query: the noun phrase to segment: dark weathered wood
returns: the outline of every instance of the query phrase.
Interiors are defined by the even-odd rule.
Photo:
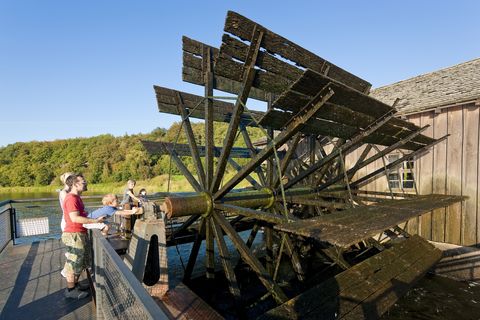
[[[236,81],[214,74],[214,88],[217,90],[226,92],[234,94],[238,94],[241,87],[241,82]],[[186,66],[182,67],[182,80],[188,82],[199,85],[204,85],[204,81],[201,70]],[[267,101],[269,93],[259,89],[252,87],[248,97],[263,101]]]
[[[351,265],[344,259],[343,254],[343,249],[337,246],[331,246],[331,247],[320,249],[321,252],[329,258],[342,269],[345,270],[351,267]]]
[[[266,264],[266,269],[269,274],[273,277],[274,275],[274,264],[273,243],[273,230],[271,226],[272,225],[265,225],[264,227],[265,241],[265,246],[266,252],[265,256]]]
[[[233,177],[219,190],[214,194],[214,199],[217,199],[221,197],[236,186],[239,182],[253,171],[259,165],[271,155],[273,154],[274,150],[282,145],[287,141],[301,129],[305,122],[307,122],[329,98],[333,95],[333,91],[330,90],[328,86],[326,86],[314,97],[310,103],[305,106],[305,111],[298,114],[292,118],[292,122],[287,124],[287,128],[277,136],[253,159],[245,166],[243,170],[239,172]]]
[[[329,76],[362,92],[368,92],[371,85],[367,82],[327,61],[285,38],[280,36],[235,12],[228,11],[224,30],[229,33],[236,35],[243,40],[250,41],[250,37],[255,26],[263,31],[265,35],[261,46],[269,52],[277,54],[287,59],[292,61],[298,65],[306,68],[310,68],[318,72],[325,72],[327,69]]]
[[[191,156],[190,150],[188,145],[184,144],[176,144],[164,142],[143,141],[142,139],[142,143],[146,149],[148,153],[153,154],[169,154],[167,148],[174,148],[178,156]],[[250,150],[245,148],[239,147],[233,147],[230,156],[232,158],[250,158]],[[205,156],[205,146],[198,146],[197,148],[200,158]],[[218,147],[213,147],[214,156],[218,157],[221,153],[222,148]]]
[[[400,200],[391,200],[378,203],[369,206],[357,207],[333,214],[274,226],[277,230],[312,238],[321,242],[325,242],[345,248],[371,237],[391,227],[395,226],[412,218],[423,214],[434,209],[451,205],[462,201],[464,197],[439,195],[430,195]]]
[[[420,133],[428,128],[428,125],[411,134],[405,138],[398,142],[378,152],[372,156],[365,160],[359,161],[366,156],[371,148],[366,147],[364,151],[361,155],[358,162],[350,169],[346,173],[349,178],[353,176],[358,170],[366,166],[383,157],[396,149],[401,148],[409,141],[416,136],[420,134]],[[318,190],[320,191],[337,182],[343,178],[337,176],[336,178],[331,179],[323,184],[319,185]],[[383,166],[386,168],[388,166]]]
[[[213,61],[215,64],[220,51],[218,49],[200,42],[184,36],[182,39],[183,43],[183,66],[182,77],[184,81],[204,86],[205,84],[205,80],[202,68],[203,52],[202,47],[211,49]],[[215,89],[231,93],[237,94],[241,87],[241,82],[236,81],[213,74],[213,84]],[[251,98],[253,98],[264,101],[268,101],[268,93],[253,87],[249,94]]]
[[[384,251],[360,263],[332,278],[318,285],[263,315],[260,319],[377,319],[409,288],[441,257],[441,252],[426,241],[417,236],[413,236],[392,248]]]
[[[254,188],[258,190],[262,188],[262,184],[261,186],[255,179],[250,176],[245,177],[245,178]],[[229,158],[227,161],[237,172],[241,170],[242,168],[238,163],[233,160],[234,159]]]
[[[329,102],[319,112],[316,116],[318,118],[329,120],[358,128],[363,128],[367,126],[376,119],[371,115],[369,111],[361,112],[354,110],[351,105],[340,105]],[[378,132],[393,137],[402,138],[414,131],[418,130],[418,127],[411,128],[411,124],[403,120],[393,118],[382,127]],[[282,94],[277,101],[281,99],[281,105],[275,105],[276,108],[294,112],[297,111],[300,106],[311,98],[310,96],[289,90]],[[433,141],[431,138],[424,136],[419,136],[414,141],[418,143],[425,144],[431,143]]]
[[[260,52],[257,58],[256,65],[262,69],[272,73],[281,75],[286,78],[291,80],[295,80],[301,76],[302,70],[290,64],[278,59],[267,52]],[[226,34],[224,34],[222,38],[222,44],[220,50],[220,52],[232,57],[238,60],[245,61],[248,50],[248,45]]]
[[[301,204],[305,205],[322,207],[330,209],[345,209],[350,207],[350,205],[345,203],[338,202],[328,201],[317,199],[311,199],[300,197],[287,197],[287,201],[291,203]]]
[[[213,182],[214,162],[214,130],[213,123],[214,119],[213,100],[211,97],[213,96],[213,73],[212,68],[213,61],[212,54],[213,54],[211,49],[207,47],[202,48],[203,55],[202,66],[205,82],[204,90],[205,100],[205,104],[204,108],[205,112],[205,153],[206,151],[205,159],[205,173],[206,179],[205,190],[209,190]]]
[[[246,127],[241,124],[240,125],[240,129],[245,143],[250,152],[251,157],[255,156],[258,152],[259,150],[256,149],[253,144],[251,140],[248,132]],[[261,167],[259,166],[255,171],[258,176],[260,181],[263,186],[267,185],[266,179],[263,171]]]
[[[205,261],[206,271],[206,275],[207,279],[213,279],[215,276],[215,270],[214,247],[214,241],[213,228],[212,224],[214,223],[212,218],[210,216],[206,218],[205,217],[206,223],[206,229],[205,234],[206,234],[205,238],[206,244],[206,254]]]
[[[176,99],[175,97],[177,92],[180,93],[184,105],[187,109],[189,117],[201,119],[205,119],[204,108],[200,107],[206,98],[199,96],[162,87],[154,86],[157,98],[159,111],[165,113],[180,115],[177,109]],[[230,122],[232,119],[232,114],[234,105],[230,103],[214,99],[213,101],[214,121],[221,122]],[[249,114],[242,114],[240,117],[240,122],[246,126],[257,126],[251,115],[261,119],[264,113],[259,111],[249,111]]]
[[[349,141],[336,148],[326,157],[321,159],[317,162],[309,167],[308,169],[301,172],[286,184],[284,188],[286,189],[290,188],[316,171],[320,168],[325,164],[331,161],[341,154],[341,152],[346,152],[350,149],[356,149],[362,141],[369,136],[391,118],[393,117],[394,113],[391,113],[379,119],[368,127],[354,135],[351,136]]]
[[[262,221],[275,224],[284,223],[289,220],[283,216],[273,213],[241,207],[233,205],[215,203],[215,208],[223,211],[232,213],[245,216]]]
[[[217,242],[217,246],[222,263],[223,269],[224,269],[226,278],[229,284],[229,291],[233,296],[236,302],[237,306],[240,306],[241,296],[240,290],[238,284],[231,261],[231,258],[226,245],[222,231],[215,221],[213,221],[212,226],[214,235]]]
[[[240,91],[239,91],[232,115],[232,120],[229,124],[223,146],[222,153],[218,161],[213,182],[210,188],[210,192],[214,192],[218,190],[222,178],[224,174],[228,156],[235,140],[237,131],[240,124],[239,116],[243,113],[248,96],[257,72],[254,67],[255,63],[263,36],[263,32],[254,30],[251,34],[251,44],[242,72],[242,86]]]
[[[292,264],[293,269],[299,281],[304,281],[305,279],[305,275],[300,258],[298,255],[297,251],[289,235],[285,234],[285,247],[287,251],[287,253],[290,257]]]
[[[361,130],[361,128],[334,122],[318,118],[311,118],[304,126],[301,131],[306,134],[311,134],[334,137],[339,137],[345,139],[349,139]],[[269,127],[277,130],[281,130],[289,120],[293,117],[292,113],[275,110],[271,110],[264,114],[260,122],[260,125]],[[377,132],[375,132],[364,138],[364,141],[370,143],[389,146],[402,140],[402,138],[387,135]],[[415,150],[425,146],[416,142],[407,142],[404,146],[404,149]]]
[[[281,161],[280,168],[280,176],[277,176],[276,179],[273,184],[273,188],[277,188],[281,182],[282,177],[284,176],[287,170],[288,165],[289,165],[292,158],[295,154],[296,149],[299,142],[301,138],[301,134],[297,133],[294,137],[292,142],[289,144],[287,152],[285,156]]]
[[[200,158],[197,145],[188,115],[186,108],[183,103],[180,93],[177,92],[177,111],[181,114],[183,126],[188,143],[190,152],[195,166],[196,167],[197,175],[200,179],[200,184],[204,187],[206,182],[205,175],[202,164]]]
[[[202,191],[202,187],[200,186],[198,182],[195,178],[190,172],[184,164],[175,150],[172,144],[166,144],[161,142],[157,142],[156,144],[159,148],[163,150],[163,153],[169,154],[171,158],[174,162],[177,167],[180,171],[185,177],[195,191],[199,192]],[[146,141],[144,141],[144,147],[146,142],[148,146],[152,144],[151,143]]]
[[[258,232],[259,228],[260,228],[258,224],[256,223],[253,227],[250,234],[248,240],[247,238],[246,246],[249,248],[251,248],[252,245]]]
[[[263,91],[279,95],[288,88],[293,81],[280,75],[256,69],[256,73],[253,79],[252,86],[253,87]],[[227,56],[218,56],[215,68],[215,74],[222,77],[238,82],[241,82],[243,78],[243,65],[240,63],[233,60]]]
[[[277,284],[273,282],[270,276],[255,256],[251,252],[240,237],[224,217],[220,214],[214,212],[213,217],[215,220],[221,227],[226,234],[232,241],[239,253],[242,258],[258,275],[259,279],[266,288],[272,295],[272,296],[278,303],[282,303],[287,300],[287,296],[283,292],[278,286]]]
[[[183,36],[182,39],[182,50],[191,54],[199,57],[202,58],[204,53],[204,49],[209,49],[210,51],[211,49],[213,62],[215,62],[215,60],[219,53],[219,49],[216,48],[208,45],[199,41],[195,40],[185,36]]]
[[[190,280],[196,261],[200,247],[201,243],[205,236],[205,228],[206,226],[205,219],[202,218],[199,228],[198,233],[196,234],[194,242],[192,248],[190,252],[189,259],[186,267],[184,273],[183,282],[187,282]]]

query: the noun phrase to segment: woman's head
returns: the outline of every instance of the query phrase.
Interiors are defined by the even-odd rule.
[[[132,179],[131,179],[127,181],[127,185],[129,189],[133,189],[135,187],[136,181]]]
[[[73,176],[76,175],[72,172],[67,172],[63,173],[60,177],[60,180],[65,187],[66,185],[66,181],[69,176]]]

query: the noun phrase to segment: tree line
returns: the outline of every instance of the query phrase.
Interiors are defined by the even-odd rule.
[[[170,161],[169,156],[162,155],[151,155],[147,153],[140,141],[143,140],[188,143],[180,122],[175,122],[169,129],[157,128],[146,134],[125,135],[118,137],[108,134],[87,138],[67,139],[41,142],[37,141],[27,142],[19,142],[0,148],[0,187],[59,185],[59,176],[64,172],[82,172],[90,183],[102,183],[126,181],[131,178],[141,180],[149,179],[155,176],[168,173],[179,174],[178,169]],[[214,138],[216,146],[222,146],[229,124],[215,123]],[[192,128],[198,144],[204,146],[204,123],[193,123]],[[263,136],[262,132],[258,129],[248,128],[253,142]],[[191,157],[185,157],[182,159],[191,172],[195,172]],[[246,146],[240,137],[236,142],[235,146]]]

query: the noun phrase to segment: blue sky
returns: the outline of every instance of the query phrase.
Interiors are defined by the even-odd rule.
[[[451,1],[298,1],[293,2],[267,1],[130,1],[0,0],[0,128],[0,147],[19,141],[39,141],[91,136],[107,133],[118,135],[148,132],[157,127],[168,128],[177,117],[157,113],[153,84],[201,94],[203,88],[181,81],[181,36],[185,35],[216,47],[220,45],[224,21],[228,9],[240,13],[372,83],[374,88],[480,57],[480,2],[463,0]]]

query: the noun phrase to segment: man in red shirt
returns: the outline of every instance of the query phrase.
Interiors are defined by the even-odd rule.
[[[62,234],[62,241],[65,245],[67,250],[67,260],[64,267],[64,271],[66,275],[67,287],[65,294],[66,298],[79,299],[89,296],[86,291],[82,291],[78,284],[79,275],[90,265],[90,242],[87,236],[87,229],[83,227],[83,224],[103,222],[104,217],[100,217],[96,219],[87,218],[88,213],[85,210],[83,202],[80,197],[83,191],[87,191],[87,183],[82,175],[71,175],[66,179],[65,183],[68,187],[69,191],[66,196],[63,203],[64,213],[64,218],[66,223],[65,228]]]

